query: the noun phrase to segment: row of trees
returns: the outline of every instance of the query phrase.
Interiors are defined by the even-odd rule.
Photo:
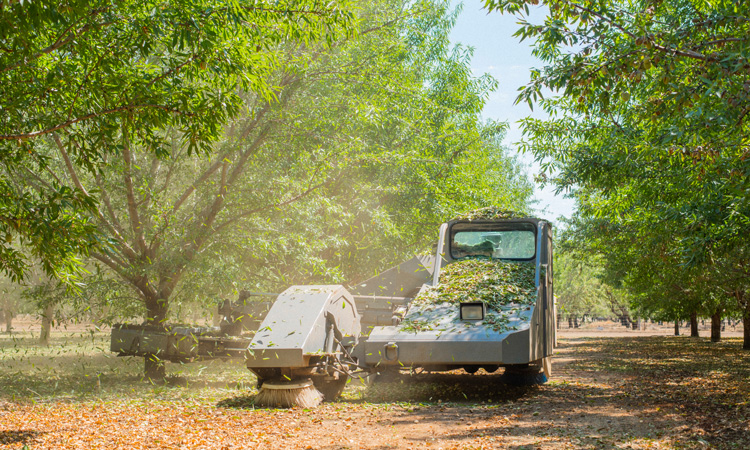
[[[746,237],[750,231],[750,154],[747,117],[750,110],[750,5],[732,1],[700,2],[688,0],[593,1],[551,0],[545,2],[550,14],[541,25],[521,21],[518,37],[535,40],[535,53],[546,65],[532,72],[531,81],[521,91],[518,101],[541,104],[551,117],[545,120],[526,119],[522,146],[544,162],[548,175],[560,191],[567,191],[577,199],[578,210],[570,225],[569,238],[580,252],[597,255],[605,273],[601,275],[613,285],[626,289],[635,305],[651,315],[675,318],[710,316],[717,320],[728,311],[736,311],[744,318],[744,348],[750,350],[750,250]],[[536,0],[486,0],[487,8],[524,16]]]
[[[528,212],[533,190],[520,165],[501,144],[505,125],[479,119],[483,103],[497,83],[488,76],[472,76],[469,49],[451,46],[447,37],[455,18],[446,1],[385,0],[363,4],[309,2],[119,2],[17,3],[0,8],[0,22],[11,38],[2,44],[15,50],[1,55],[4,71],[0,97],[10,100],[0,119],[0,141],[5,194],[0,197],[0,231],[4,236],[0,268],[13,280],[21,280],[32,264],[75,289],[58,298],[81,310],[97,308],[118,318],[141,317],[156,325],[179,317],[184,305],[213,306],[218,298],[231,296],[241,289],[276,292],[292,284],[356,282],[425,248],[436,238],[437,224],[460,212],[490,205]]]
[[[560,245],[558,241],[555,257],[555,292],[557,307],[558,321],[567,320],[571,326],[578,326],[581,319],[588,318],[609,318],[619,320],[625,326],[632,326],[637,324],[637,313],[633,313],[629,296],[626,290],[614,287],[606,281],[602,263],[597,256],[584,255],[572,249],[564,243]]]

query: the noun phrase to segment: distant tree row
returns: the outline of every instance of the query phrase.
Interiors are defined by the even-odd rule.
[[[567,321],[570,328],[578,328],[585,319],[604,318],[620,321],[624,327],[632,327],[637,324],[637,318],[633,315],[630,299],[625,289],[613,287],[605,280],[603,267],[598,257],[585,254],[577,253],[566,246],[558,244],[554,262],[555,278],[555,292],[558,322]]]

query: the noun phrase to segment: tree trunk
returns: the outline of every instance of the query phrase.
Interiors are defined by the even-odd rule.
[[[147,317],[147,325],[158,329],[162,329],[166,323],[166,319],[168,311],[168,301],[164,299],[146,299]],[[155,354],[148,354],[144,356],[144,377],[154,382],[163,382],[166,376],[166,368],[165,361]]]
[[[746,300],[745,305],[743,317],[743,329],[744,327],[743,336],[743,350],[750,350],[750,301]]]
[[[680,322],[679,320],[675,320],[674,323],[674,335],[676,336],[680,336]]]
[[[166,367],[165,362],[157,355],[153,354],[144,355],[144,374],[145,378],[152,382],[159,383],[163,382],[166,377]]]
[[[168,311],[168,300],[164,299],[146,299],[145,303],[147,312],[146,320],[148,325],[159,327],[161,327],[165,324]]]
[[[44,309],[42,317],[40,337],[39,340],[40,344],[44,345],[48,345],[52,327],[53,321],[54,309],[54,305],[48,304]]]
[[[569,316],[568,319],[568,326],[569,328],[573,328],[573,320],[572,316]]]
[[[691,337],[699,337],[697,311],[693,311],[690,315]]]
[[[717,309],[715,313],[711,317],[711,342],[721,342],[721,310]]]
[[[579,328],[579,324],[578,317],[576,316],[574,316],[574,328]]]
[[[7,334],[11,334],[13,329],[12,324],[12,320],[13,322],[14,315],[11,311],[7,310],[3,310],[2,312],[4,316],[5,324],[6,325],[5,332]]]

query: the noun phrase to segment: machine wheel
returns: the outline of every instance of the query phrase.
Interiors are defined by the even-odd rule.
[[[504,373],[500,376],[500,380],[504,383],[513,386],[528,386],[544,384],[549,380],[542,364],[538,365],[532,364],[524,364],[522,365],[515,365],[506,367]]]
[[[482,367],[478,365],[468,365],[463,367],[464,371],[468,373],[469,374],[474,374]]]
[[[541,372],[532,373],[510,372],[511,373],[505,372],[500,378],[503,383],[513,386],[528,386],[544,384],[548,381],[547,377]]]
[[[488,373],[492,373],[496,372],[499,368],[499,365],[487,365],[481,367]]]
[[[319,375],[311,377],[312,380],[315,387],[323,396],[325,401],[332,401],[339,397],[343,391],[346,385],[349,376],[340,374],[337,379],[332,377]]]

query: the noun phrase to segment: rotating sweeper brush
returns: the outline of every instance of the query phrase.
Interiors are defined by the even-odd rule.
[[[288,408],[296,406],[304,408],[313,408],[319,405],[323,400],[323,394],[315,388],[312,380],[308,378],[299,380],[287,381],[272,380],[264,382],[254,401],[257,406]]]
[[[255,400],[256,405],[272,407],[314,407],[324,399],[332,400],[342,391],[352,371],[357,369],[357,361],[351,356],[350,349],[356,344],[360,331],[360,319],[350,293],[340,285],[328,286],[293,286],[279,296],[248,347],[246,365],[257,375],[260,391]]]

